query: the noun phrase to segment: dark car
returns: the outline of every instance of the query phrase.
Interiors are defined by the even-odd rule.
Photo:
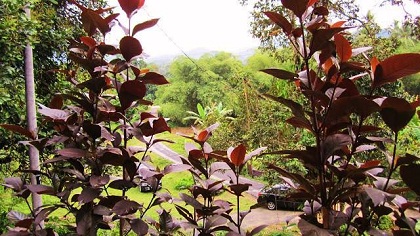
[[[304,200],[294,199],[290,198],[289,196],[292,190],[290,186],[286,184],[279,184],[272,186],[264,188],[259,192],[257,200],[258,204],[262,205],[266,205],[268,209],[273,210],[279,209],[298,210],[302,208],[304,203]]]
[[[155,177],[151,176],[147,178],[143,177],[144,172],[146,173],[150,171],[155,171],[154,167],[146,164],[147,163],[140,163],[142,164],[138,164],[138,168],[137,174],[134,179],[134,182],[138,185],[141,192],[150,192],[155,191],[156,186],[157,187],[156,191],[162,188],[162,182],[157,180]]]

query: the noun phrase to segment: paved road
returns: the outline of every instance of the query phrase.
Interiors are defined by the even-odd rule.
[[[180,157],[182,157],[181,155],[175,152],[171,149],[162,143],[157,143],[152,146],[150,150],[155,153],[162,157],[171,161],[177,164],[181,164],[182,162]],[[264,184],[258,181],[246,178],[241,176],[240,179],[240,183],[247,183],[252,184],[247,192],[252,195],[252,196],[257,197],[258,193],[264,186]],[[216,177],[217,178],[221,179],[225,179],[222,173],[215,173]]]

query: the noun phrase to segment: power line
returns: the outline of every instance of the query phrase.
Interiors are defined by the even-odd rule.
[[[172,44],[180,50],[185,57],[189,60],[200,70],[208,73],[208,70],[206,70],[199,66],[194,60],[194,59],[189,56],[166,32],[159,24],[158,22],[156,25],[159,29]],[[153,18],[151,16],[146,9],[146,6],[145,6],[142,8],[149,17],[149,18]]]

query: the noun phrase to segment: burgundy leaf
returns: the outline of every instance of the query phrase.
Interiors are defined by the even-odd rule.
[[[303,190],[312,195],[316,192],[315,188],[309,180],[308,180],[304,177],[298,174],[292,173],[289,172],[283,169],[272,164],[269,164],[268,168],[276,171],[281,175],[288,178],[292,179],[298,183]]]
[[[23,184],[24,186],[22,179],[18,177],[9,177],[4,179],[5,184],[2,185],[12,189],[17,192],[21,191],[23,188]]]
[[[327,29],[319,29],[314,32],[313,35],[309,48],[310,48],[310,55],[312,55],[317,51],[321,50],[328,46],[328,43],[331,38],[336,34],[348,28],[329,28]]]
[[[120,41],[120,50],[122,55],[127,62],[129,62],[132,58],[140,55],[143,51],[142,47],[139,41],[135,38],[131,36],[124,36]]]
[[[349,145],[353,142],[352,141],[351,137],[349,135],[341,134],[332,134],[334,135],[329,135],[322,144],[323,156],[325,158],[324,160],[332,155],[336,151],[340,149],[345,146]]]
[[[259,226],[258,226],[252,229],[251,232],[247,233],[247,236],[252,236],[257,234],[267,227],[269,226],[267,225],[261,225]]]
[[[354,113],[364,118],[375,112],[380,111],[380,108],[377,103],[362,96],[353,96],[349,97],[343,97],[336,100],[332,103],[328,113],[327,119],[327,123],[338,120],[343,117],[347,117],[351,114]]]
[[[133,102],[141,99],[145,96],[146,92],[146,87],[144,83],[138,80],[131,80],[127,81],[122,84],[119,92],[120,96],[120,100],[123,111],[124,110],[130,107]]]
[[[148,28],[152,27],[157,24],[157,23],[159,19],[153,19],[137,24],[138,25],[134,26],[132,34],[133,36],[140,31],[141,31]]]
[[[100,195],[101,191],[100,189],[90,188],[92,187],[87,187],[85,188],[84,188],[78,197],[78,200],[80,204],[88,203],[92,201],[98,197]]]
[[[167,84],[169,83],[163,75],[153,72],[148,72],[143,76],[139,78],[146,84],[151,84],[160,85]]]
[[[65,121],[70,115],[69,113],[63,110],[56,109],[52,109],[45,106],[41,104],[38,104],[40,108],[38,110],[39,113],[50,118],[54,120],[60,120]]]
[[[110,177],[109,175],[99,176],[92,175],[89,180],[90,185],[94,188],[96,188],[104,186],[110,181]]]
[[[26,215],[20,212],[18,212],[13,210],[9,212],[8,211],[7,217],[10,221],[14,223],[22,220],[28,219],[30,218]]]
[[[126,14],[129,19],[135,11],[141,8],[144,4],[145,0],[118,0],[120,6]]]
[[[392,195],[389,194],[381,190],[371,187],[365,187],[365,189],[364,189],[373,202],[374,206],[377,206],[385,201],[389,198],[393,198]]]
[[[397,132],[404,128],[407,125],[414,115],[417,110],[411,106],[405,99],[392,97],[387,97],[389,98],[384,99],[380,105],[381,109],[380,114],[385,123],[389,128],[395,132]]]
[[[420,173],[420,165],[416,164],[411,164],[409,165],[404,165],[400,166],[400,175],[405,184],[418,195],[420,195],[420,180],[418,177],[418,173]]]
[[[37,225],[46,219],[51,213],[57,209],[58,208],[54,206],[52,207],[44,208],[38,212],[35,218],[34,223],[36,225]]]
[[[0,128],[1,127],[8,130],[13,132],[16,133],[23,135],[30,139],[35,139],[35,135],[27,129],[23,127],[17,125],[5,124],[0,124]]]
[[[300,19],[306,10],[307,9],[309,0],[281,0],[282,3],[284,7],[290,10]]]
[[[140,127],[141,130],[144,136],[149,136],[169,131],[171,130],[166,121],[163,117],[159,117],[159,118],[150,119],[149,121],[143,123]]]
[[[43,185],[27,185],[26,187],[33,193],[41,194],[54,195],[55,193],[54,189],[52,187]]]
[[[406,155],[402,157],[399,157],[397,161],[397,165],[395,166],[406,165],[413,164],[414,162],[419,161],[420,161],[420,158],[416,156],[406,153]]]
[[[87,151],[81,149],[75,148],[63,148],[65,149],[57,150],[56,152],[61,155],[65,157],[76,158],[86,157]]]
[[[267,12],[263,12],[268,18],[280,27],[282,28],[283,32],[287,35],[288,35],[292,32],[293,28],[291,23],[284,17],[278,13],[277,12],[265,11]]]
[[[130,224],[132,231],[138,235],[145,235],[147,234],[149,229],[148,224],[143,221],[144,220],[138,219],[134,219],[130,221]]]
[[[165,166],[164,171],[163,169],[163,174],[167,174],[176,172],[180,172],[191,169],[191,166],[186,164],[173,164]]]
[[[122,200],[118,202],[117,202],[112,209],[113,212],[118,215],[125,215],[132,214],[136,212],[143,207],[143,206],[136,202],[128,200]]]
[[[244,161],[246,153],[246,147],[242,144],[241,144],[236,147],[235,148],[231,147],[227,150],[229,160],[237,167],[242,165]]]
[[[120,180],[115,180],[110,183],[108,187],[111,188],[122,190],[127,189],[129,189],[135,186],[133,182],[126,180],[118,179]]]
[[[313,132],[313,128],[307,119],[304,119],[296,117],[292,117],[288,119],[287,118],[286,122],[291,125],[297,128],[303,128],[308,130],[312,132]]]
[[[290,72],[285,70],[279,69],[264,69],[260,71],[264,72],[277,78],[285,80],[294,81],[298,78],[298,75],[295,73]]]
[[[34,224],[34,219],[32,218],[28,218],[19,221],[15,223],[15,227],[25,228],[26,229],[30,229],[32,225],[33,222]],[[6,233],[5,235],[10,236],[27,236],[30,235],[26,232],[21,232],[17,234],[14,234],[9,231],[7,235]]]
[[[352,54],[352,48],[348,40],[341,34],[335,34],[334,37],[334,43],[335,41],[337,55],[339,56],[341,62],[346,62],[351,58]]]
[[[251,185],[252,184],[232,184],[234,185],[229,185],[230,190],[234,193],[234,195],[238,196],[242,196],[242,193],[246,191],[248,191],[248,190]]]
[[[420,53],[407,53],[405,54],[400,54],[392,56],[379,63],[376,67],[374,65],[374,78],[372,86],[375,88],[379,87],[387,83],[391,83],[403,77],[420,72],[420,63],[418,63],[420,60]]]

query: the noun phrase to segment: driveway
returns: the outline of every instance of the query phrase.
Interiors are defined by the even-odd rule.
[[[286,224],[287,222],[292,223],[297,223],[299,219],[299,215],[303,213],[299,211],[274,210],[269,210],[260,206],[259,208],[253,209],[245,218],[242,225],[244,229],[252,229],[256,227],[261,225],[265,225]]]

